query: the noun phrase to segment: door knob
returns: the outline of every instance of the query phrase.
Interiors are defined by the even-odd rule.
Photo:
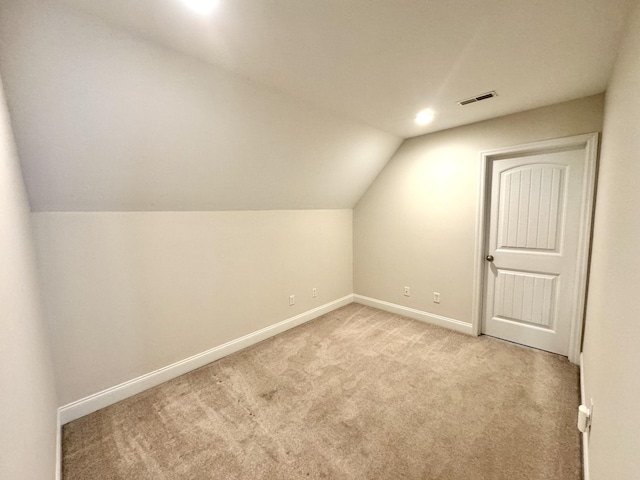
[[[494,261],[494,257],[491,255],[487,255],[486,258],[487,261],[492,262]]]

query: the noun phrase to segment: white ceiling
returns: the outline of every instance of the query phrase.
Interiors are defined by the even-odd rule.
[[[90,15],[82,14],[59,4],[38,0],[0,0],[0,66],[12,123],[32,211],[121,211],[329,209],[353,207],[401,143],[401,138],[250,81],[228,71],[112,28]]]
[[[177,0],[0,0],[0,69],[32,210],[47,211],[219,210],[353,208],[404,138],[605,91],[630,0],[221,0],[209,18],[196,15]],[[455,101],[494,89],[499,97],[461,108]],[[427,107],[437,111],[435,122],[422,128],[414,124],[415,113]]]
[[[186,8],[180,0],[59,0],[164,45],[231,70],[254,81],[404,138],[605,91],[624,23],[633,0],[218,0],[213,13],[205,18]],[[461,108],[455,101],[494,89],[500,97]],[[421,128],[412,122],[417,111],[430,107],[438,113],[434,123]]]

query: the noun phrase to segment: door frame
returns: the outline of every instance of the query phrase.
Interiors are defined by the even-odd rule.
[[[582,195],[576,273],[576,280],[572,296],[575,307],[571,321],[568,357],[573,364],[579,364],[585,312],[593,213],[594,209],[599,132],[531,143],[481,152],[480,157],[479,190],[478,194],[475,245],[472,333],[479,336],[482,332],[484,308],[485,274],[486,268],[485,253],[487,241],[490,203],[489,199],[491,178],[487,175],[491,162],[516,154],[525,155],[566,150],[585,149],[585,161],[584,184]]]

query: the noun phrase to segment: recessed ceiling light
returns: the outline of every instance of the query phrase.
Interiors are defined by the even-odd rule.
[[[434,120],[435,114],[432,110],[428,109],[426,109],[421,111],[417,114],[415,118],[415,122],[420,125],[425,125]]]
[[[215,7],[218,0],[183,0],[186,5],[193,10],[198,13],[203,15],[207,15],[211,13]]]

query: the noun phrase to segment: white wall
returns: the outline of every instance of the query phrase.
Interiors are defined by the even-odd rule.
[[[140,211],[352,208],[400,143],[401,138],[249,81],[236,74],[167,49],[109,26],[97,19],[51,1],[35,0],[0,0],[0,63],[31,204],[33,211]]]
[[[472,318],[474,255],[479,179],[480,151],[602,130],[603,97],[599,95],[409,139],[403,144],[359,202],[354,210],[354,293],[470,323]],[[441,292],[441,304],[435,304],[432,300],[434,291]],[[403,297],[403,286],[411,287],[411,297]]]
[[[591,480],[630,480],[640,478],[640,411],[637,406],[640,395],[640,180],[640,99],[637,94],[640,87],[640,3],[630,19],[628,34],[622,46],[606,98],[605,113],[593,240],[593,247],[584,346],[584,362],[586,398],[594,401],[593,421],[589,442]]]
[[[352,210],[317,210],[309,211],[70,213],[35,213],[32,218],[42,281],[44,303],[51,330],[59,399],[63,405],[168,365],[352,293]],[[296,294],[296,304],[290,308],[288,301],[290,294]],[[316,299],[310,296],[314,287],[319,291]]]
[[[43,321],[41,315],[29,220],[29,210],[2,89],[0,82],[0,388],[0,477],[4,480],[40,480],[55,478],[57,406],[52,364]]]

